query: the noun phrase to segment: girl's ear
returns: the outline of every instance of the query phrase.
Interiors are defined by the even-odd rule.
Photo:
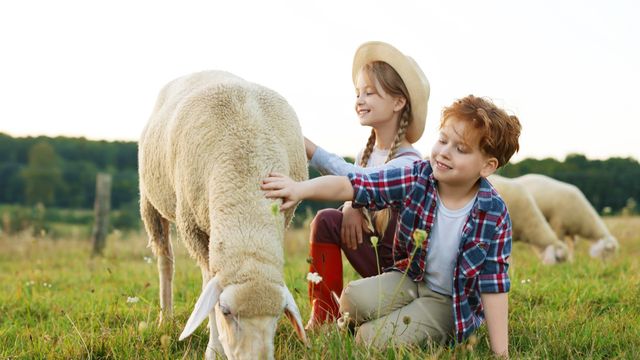
[[[486,160],[486,161],[480,172],[480,175],[485,178],[492,174],[497,170],[499,162],[496,157],[491,157]]]
[[[401,111],[404,107],[405,106],[407,101],[406,98],[402,97],[398,97],[395,99],[394,110],[396,112]]]

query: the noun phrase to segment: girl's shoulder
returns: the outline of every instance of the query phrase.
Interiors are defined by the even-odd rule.
[[[422,159],[422,155],[421,154],[418,150],[413,147],[401,147],[400,149],[399,147],[395,157],[399,157],[404,156],[413,157],[417,159]]]

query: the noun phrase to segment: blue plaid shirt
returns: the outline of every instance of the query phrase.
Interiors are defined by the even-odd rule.
[[[505,204],[492,186],[485,178],[481,178],[477,198],[463,227],[456,264],[453,274],[453,290],[452,297],[455,335],[456,341],[461,342],[483,323],[484,317],[480,294],[508,292],[510,288],[510,281],[507,271],[509,266],[508,261],[511,252],[512,232],[511,221]],[[355,193],[354,206],[367,206],[371,211],[393,206],[399,210],[397,229],[394,239],[393,253],[395,264],[390,270],[399,270],[404,272],[415,281],[423,281],[431,228],[434,223],[437,205],[437,184],[429,162],[421,160],[413,163],[412,167],[398,168],[367,174],[348,174]],[[415,246],[413,236],[416,229],[426,230],[427,237],[412,257]]]

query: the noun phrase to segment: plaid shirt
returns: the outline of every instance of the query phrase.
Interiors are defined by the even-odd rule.
[[[485,178],[481,178],[480,186],[475,203],[463,227],[457,259],[453,274],[453,289],[452,298],[456,341],[461,342],[483,323],[484,317],[480,294],[508,292],[510,288],[510,280],[507,273],[509,256],[511,252],[512,228],[506,206],[493,187]],[[348,174],[355,193],[354,206],[365,206],[372,210],[377,210],[388,207],[394,207],[399,209],[397,229],[394,239],[393,253],[395,265],[387,270],[397,270],[405,272],[413,281],[423,281],[431,228],[434,223],[437,205],[437,187],[430,163],[422,160],[414,162],[412,167],[386,170],[368,174]],[[429,235],[412,257],[415,244],[412,238],[416,229],[423,229]]]

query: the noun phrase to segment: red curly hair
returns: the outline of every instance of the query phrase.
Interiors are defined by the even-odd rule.
[[[521,132],[521,125],[518,119],[515,115],[510,115],[504,110],[496,106],[490,99],[469,95],[455,101],[450,106],[443,108],[440,126],[441,129],[451,117],[471,124],[476,130],[471,136],[479,138],[479,146],[481,151],[485,154],[494,157],[498,160],[498,167],[504,166],[509,160],[513,154],[519,150],[519,146],[518,139]],[[468,137],[466,133],[464,137]]]

